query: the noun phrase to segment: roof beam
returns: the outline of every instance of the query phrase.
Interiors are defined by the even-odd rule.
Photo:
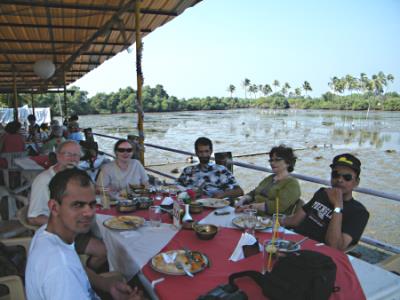
[[[95,5],[73,4],[57,2],[46,2],[42,1],[22,0],[2,0],[1,3],[4,4],[19,5],[35,7],[43,7],[65,9],[71,9],[92,11],[107,12],[114,13],[119,11],[120,7],[118,6],[104,5],[106,6],[100,5]],[[145,9],[141,9],[141,13],[144,14],[160,15],[176,17],[178,13],[173,11],[159,10]],[[130,8],[124,12],[134,13],[134,8]]]
[[[36,62],[34,61],[24,61],[10,62],[0,61],[0,65],[32,65]],[[101,64],[102,63],[96,62],[74,62],[75,65],[95,65],[97,66]]]
[[[22,23],[16,23],[0,22],[0,27],[14,27],[35,28],[43,28],[47,29],[48,25],[44,24]],[[54,29],[61,29],[66,30],[64,29],[81,30],[92,30],[96,31],[100,28],[93,26],[85,26],[63,25],[57,25],[53,24],[52,27]],[[125,28],[126,33],[127,32],[135,32],[135,28]],[[141,29],[142,34],[143,33],[150,33],[152,29]],[[120,27],[111,27],[110,30],[115,31],[120,31]]]
[[[15,39],[7,38],[0,38],[0,42],[11,43],[25,44],[26,43],[30,44],[35,43],[49,44],[53,43],[58,44],[66,44],[73,45],[80,44],[83,42],[79,41],[75,41],[59,40],[48,41],[50,40],[34,40],[30,39],[24,40]],[[92,45],[99,45],[124,46],[128,46],[132,45],[130,43],[116,42],[93,42]]]
[[[0,49],[0,54],[8,54],[21,55],[19,54],[26,55],[50,55],[55,54],[60,55],[71,55],[75,53],[76,52],[70,51],[57,51],[54,53],[53,50],[47,49],[35,49],[31,50],[25,49]],[[101,56],[104,55],[106,56],[115,55],[119,52],[110,51],[106,52],[96,51],[86,51],[79,54],[82,55],[97,55]]]

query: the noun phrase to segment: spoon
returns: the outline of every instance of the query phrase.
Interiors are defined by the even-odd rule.
[[[185,273],[187,275],[190,277],[194,277],[194,275],[188,270],[187,266],[186,266],[181,262],[176,262],[175,264],[178,269],[182,269]]]
[[[299,245],[301,244],[308,239],[310,238],[308,237],[304,237],[304,238],[295,243],[288,248],[288,250],[290,250],[294,249]]]

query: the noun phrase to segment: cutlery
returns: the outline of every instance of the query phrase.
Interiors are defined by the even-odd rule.
[[[186,256],[190,264],[191,263],[193,262],[193,257],[191,251],[186,247],[184,247],[185,256]]]
[[[297,246],[301,244],[308,239],[310,238],[308,237],[304,237],[304,238],[290,246],[288,249],[289,250],[295,249]]]
[[[185,265],[181,262],[176,262],[175,264],[178,269],[182,269],[185,273],[187,275],[190,277],[194,277],[194,276]]]

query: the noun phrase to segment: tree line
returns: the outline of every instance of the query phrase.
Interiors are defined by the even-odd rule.
[[[300,87],[292,88],[288,82],[281,85],[279,80],[275,80],[270,84],[259,85],[251,83],[250,79],[245,78],[242,83],[245,94],[244,98],[234,97],[236,87],[232,84],[228,86],[229,97],[213,97],[182,99],[169,95],[162,85],[158,84],[154,87],[144,86],[142,92],[143,112],[160,112],[194,110],[223,110],[227,109],[257,107],[261,108],[282,109],[294,108],[299,109],[327,109],[350,110],[383,110],[400,111],[400,95],[395,92],[388,92],[388,85],[394,81],[394,76],[390,74],[386,75],[382,72],[369,78],[362,72],[359,77],[348,75],[341,77],[333,76],[327,85],[331,90],[318,97],[312,98],[306,94],[312,90],[311,84],[306,80]],[[136,90],[129,87],[110,93],[98,93],[92,97],[88,98],[88,92],[81,90],[77,87],[72,87],[68,96],[68,109],[69,115],[74,114],[82,115],[89,114],[129,113],[137,112],[136,97]],[[50,107],[53,116],[60,115],[60,108],[63,104],[63,94],[47,93],[32,96],[36,107]],[[0,95],[0,106],[12,107],[12,95]],[[18,94],[19,105],[31,105],[31,95],[25,94]],[[247,99],[247,92],[254,97]]]

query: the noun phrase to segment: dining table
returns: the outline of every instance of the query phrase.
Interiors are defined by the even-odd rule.
[[[221,215],[214,214],[215,209],[207,208],[200,214],[192,214],[193,220],[205,224],[214,224],[218,226],[218,232],[212,240],[202,240],[197,237],[194,231],[175,227],[168,213],[162,215],[162,224],[158,227],[153,227],[148,220],[148,210],[137,210],[129,214],[119,213],[115,207],[105,210],[99,206],[97,210],[96,222],[107,249],[110,269],[121,272],[127,280],[138,274],[152,299],[197,299],[200,295],[204,295],[219,285],[227,284],[230,274],[246,270],[262,271],[263,259],[261,252],[237,261],[230,260],[231,255],[242,235],[243,231],[232,223],[233,219],[241,215],[234,212],[232,207],[222,208],[229,213]],[[350,256],[342,252],[321,243],[308,239],[301,245],[301,249],[316,251],[331,257],[337,267],[335,286],[339,289],[331,295],[330,300],[353,299],[400,299],[400,277],[379,267]],[[189,249],[193,252],[200,252],[207,257],[209,264],[202,271],[195,274],[193,278],[185,275],[169,275],[155,270],[152,259],[157,254],[179,249]],[[143,217],[146,221],[142,226],[134,230],[121,231],[109,229],[103,223],[110,218],[122,215],[131,215]],[[240,278],[236,282],[241,290],[247,294],[250,299],[268,299],[263,295],[260,287],[249,278]],[[255,236],[260,243],[272,238],[271,228],[254,232]],[[287,230],[284,239],[295,242],[301,240],[303,236]]]

